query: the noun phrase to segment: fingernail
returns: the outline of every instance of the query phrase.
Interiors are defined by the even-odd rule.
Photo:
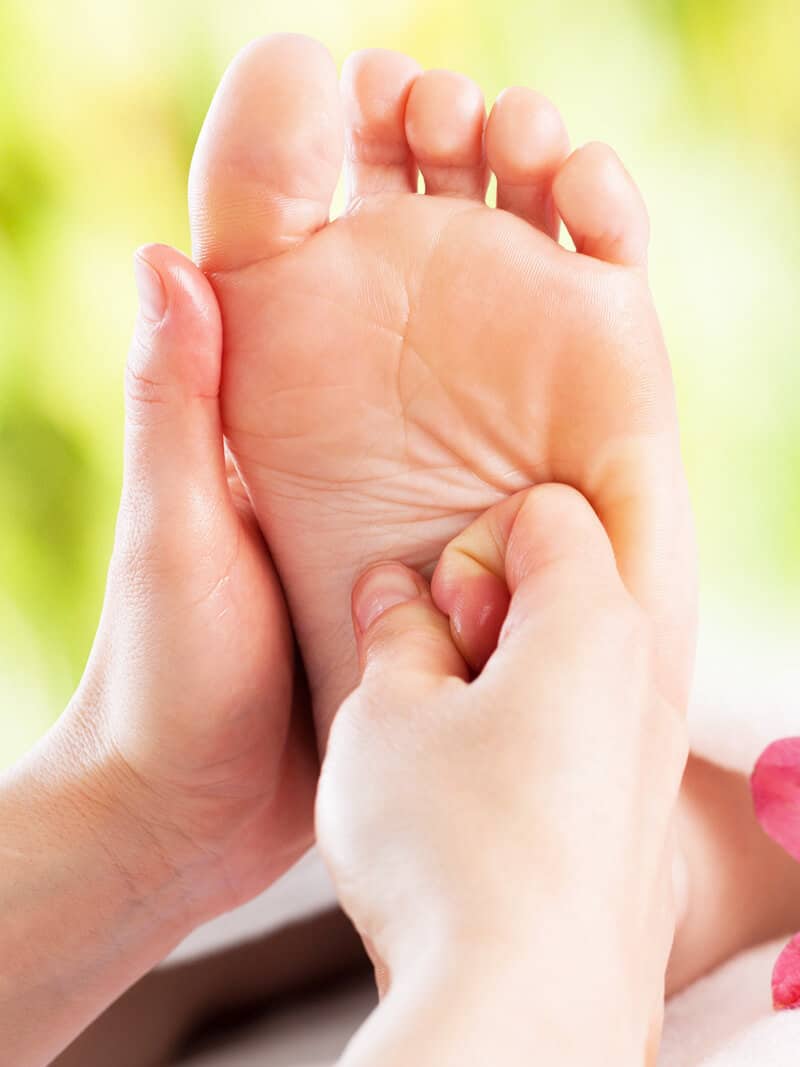
[[[780,1011],[800,1008],[800,933],[789,942],[780,955],[773,971],[772,982],[773,1004],[775,1009]]]
[[[420,595],[420,589],[412,573],[400,565],[378,565],[367,571],[359,581],[354,591],[353,600],[354,613],[359,629],[364,632],[385,612],[395,606],[417,599]]]
[[[167,304],[166,290],[159,274],[155,268],[138,252],[134,257],[134,272],[139,298],[139,305],[142,316],[149,321],[156,323],[161,321],[166,312]]]
[[[759,822],[768,835],[779,844],[795,859],[800,861],[800,738],[789,738],[772,743],[759,758],[751,778],[751,788],[755,810]]]

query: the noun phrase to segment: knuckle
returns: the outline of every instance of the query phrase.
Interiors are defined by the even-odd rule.
[[[158,324],[151,326],[140,319],[137,323],[136,330],[129,352],[125,370],[125,394],[130,406],[134,410],[139,407],[150,408],[164,404],[168,399],[169,384],[159,372],[158,350],[162,326]]]
[[[137,368],[129,362],[126,368],[125,379],[125,387],[126,397],[133,406],[141,405],[149,408],[163,404],[165,400],[163,388],[161,384],[146,374],[143,369]]]
[[[424,651],[435,646],[441,638],[440,630],[432,616],[433,606],[422,599],[396,605],[389,608],[376,620],[371,624],[368,639],[368,653],[370,658],[379,657],[390,663],[393,658],[392,653],[400,649]]]

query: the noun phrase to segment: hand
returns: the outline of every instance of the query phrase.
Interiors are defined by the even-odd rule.
[[[235,472],[226,462],[218,401],[221,364],[221,322],[210,284],[192,263],[169,248],[151,245],[136,257],[141,307],[128,364],[124,488],[101,623],[85,674],[66,713],[32,753],[0,778],[0,909],[15,920],[0,927],[0,1046],[7,1061],[25,1067],[49,1063],[86,1025],[200,922],[259,893],[311,845],[317,762],[309,716],[295,682],[293,639],[279,583]]]
[[[149,246],[135,257],[142,301],[127,369],[124,487],[102,618],[90,661],[61,730],[83,739],[108,804],[124,803],[147,833],[155,863],[159,858],[182,880],[199,919],[223,911],[255,895],[292,864],[312,842],[317,759],[295,682],[293,639],[280,585],[234,468],[226,460],[218,400],[221,369],[221,323],[210,283],[189,260],[165,246]]]
[[[346,1054],[345,1064],[374,1063],[595,1062],[641,1065],[656,1053],[663,1000],[664,974],[674,929],[672,820],[688,746],[682,716],[666,704],[654,687],[650,628],[620,580],[608,538],[588,504],[573,489],[544,485],[501,504],[478,523],[492,523],[492,545],[511,599],[497,648],[474,681],[424,580],[399,564],[378,564],[359,580],[353,594],[354,623],[363,672],[361,683],[335,716],[317,799],[317,836],[345,907],[373,955],[385,1000]],[[453,589],[459,561],[446,551],[433,585]]]

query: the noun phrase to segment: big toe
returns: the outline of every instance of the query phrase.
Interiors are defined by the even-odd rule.
[[[252,42],[237,55],[226,72],[217,91],[199,137],[190,174],[190,209],[194,255],[205,271],[232,269],[278,254],[322,227],[327,221],[343,155],[343,120],[336,68],[330,55],[319,42],[299,35],[273,35]]]

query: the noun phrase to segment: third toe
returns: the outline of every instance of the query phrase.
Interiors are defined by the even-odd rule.
[[[425,180],[426,193],[437,195],[447,195],[483,199],[486,191],[487,177],[483,147],[483,136],[485,121],[485,106],[482,91],[471,79],[451,71],[431,70],[420,76],[409,94],[405,121],[407,138]]]

